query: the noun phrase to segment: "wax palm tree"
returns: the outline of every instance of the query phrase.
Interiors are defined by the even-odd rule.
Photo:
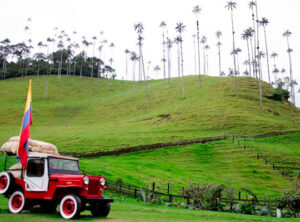
[[[2,57],[3,55],[2,60],[3,58],[2,67],[2,78],[5,79],[6,77],[6,69],[7,59],[9,55],[11,52],[10,42],[12,42],[7,38],[0,42],[0,44],[4,45],[2,47]]]
[[[163,21],[161,22],[159,27],[162,28],[162,38],[163,42],[162,40],[163,50],[163,75],[164,79],[166,79],[166,55],[165,50],[166,52],[165,48],[166,44],[165,37],[165,31],[166,23]]]
[[[171,39],[167,38],[167,42],[168,58],[168,78],[170,81],[171,75],[171,50],[173,43]]]
[[[174,40],[174,43],[177,44],[177,65],[178,69],[177,67],[178,73],[178,77],[180,77],[180,72],[181,74],[180,67],[180,45],[181,39],[178,35]]]
[[[182,44],[183,40],[182,37],[182,33],[183,33],[186,27],[182,22],[180,22],[176,24],[175,30],[179,33],[180,41],[180,46],[181,62],[181,66],[182,82],[182,86],[183,98],[185,98],[184,81],[184,77],[183,60],[183,48]]]
[[[210,46],[209,45],[205,45],[206,60],[206,63],[207,75],[209,75],[209,68],[208,55],[208,51],[210,48]]]
[[[158,66],[160,65],[156,65],[154,68],[154,71],[156,72],[156,76],[158,79],[158,72],[162,69]]]
[[[138,59],[137,54],[134,52],[131,52],[130,55],[130,59],[132,62],[132,71],[133,87],[133,97],[135,94],[135,65],[137,60],[138,62],[139,58]]]
[[[221,31],[217,31],[216,34],[217,40],[218,40],[217,44],[218,50],[219,64],[219,71],[220,77],[222,72],[221,69],[222,71],[221,64],[221,47],[222,43],[220,41],[220,37],[222,36],[222,32]]]
[[[91,79],[93,77],[94,65],[95,50],[96,43],[97,37],[95,36],[92,37],[93,43],[92,41],[93,49],[92,63],[91,72]]]
[[[83,35],[82,40],[83,38],[82,43],[84,45],[86,49],[85,50],[85,54],[84,52],[85,56],[84,60],[81,62],[80,79],[83,77],[82,76],[82,71],[83,65],[86,61],[87,63],[87,58],[88,48],[91,43],[87,41],[85,37]]]
[[[249,75],[248,66],[250,67],[252,66],[249,66],[250,64],[249,60],[245,60],[243,64],[244,66],[245,64],[246,70],[244,71],[244,75],[248,76]]]
[[[134,28],[138,35],[138,39],[139,53],[139,71],[140,69],[143,73],[144,80],[145,84],[145,88],[148,100],[148,104],[150,105],[150,98],[147,85],[147,81],[145,72],[143,56],[142,50],[143,34],[144,29],[143,24],[144,23],[138,23],[134,25]]]
[[[286,30],[283,34],[283,38],[284,36],[287,40],[287,45],[288,49],[287,50],[289,58],[290,75],[290,81],[293,82],[292,66],[291,55],[292,50],[291,50],[290,46],[289,39],[292,34],[289,30]],[[293,103],[295,104],[295,97],[294,86],[295,85],[291,84],[291,98]]]
[[[77,61],[77,57],[75,57],[74,60],[74,72],[73,70],[74,77],[76,75],[76,71]],[[80,45],[77,43],[74,44],[75,52],[79,47],[80,49]]]
[[[236,48],[231,54],[234,56],[236,56],[236,59],[237,63],[236,61],[237,65],[237,75],[241,74],[240,73],[240,69],[239,58],[239,53],[243,52],[242,51],[240,48]]]
[[[60,51],[61,59],[58,65],[58,76],[59,76],[61,75],[62,63],[63,50],[64,46],[62,39],[62,36],[57,37],[61,40],[59,41],[57,46]]]
[[[278,53],[274,52],[270,55],[270,58],[272,58],[274,63],[274,70],[276,67],[276,58],[278,57]]]
[[[279,71],[280,73],[279,68],[278,70],[275,66],[274,69],[272,72],[274,75],[275,82],[274,83],[276,88],[277,82],[277,78]]]
[[[196,16],[196,21],[197,35],[197,39],[198,55],[198,66],[199,82],[201,88],[201,86],[201,71],[200,54],[200,40],[199,23],[199,15],[201,11],[201,7],[200,9],[199,5],[197,5],[193,8],[193,12]]]
[[[194,55],[194,74],[195,74],[198,72],[196,71],[197,67],[196,69],[197,64],[195,63],[197,63],[196,58],[196,35],[194,34],[192,35],[193,41]]]
[[[45,54],[43,53],[36,53],[34,56],[35,59],[37,63],[37,76],[39,76],[40,68],[40,61],[44,61],[46,58]]]
[[[260,100],[260,114],[262,114],[262,70],[261,63],[258,64],[259,72],[259,84]],[[262,51],[259,51],[257,55],[258,61],[259,61],[266,56],[265,55]]]
[[[267,20],[264,16],[260,22],[259,20],[259,23],[262,27],[263,25],[264,31],[265,42],[266,52],[266,57],[268,72],[268,76],[269,84],[271,83],[270,74],[269,59],[268,46],[267,42],[266,27],[269,23],[268,18]]]
[[[206,72],[207,69],[206,68],[206,58],[205,45],[207,41],[207,37],[206,36],[202,36],[201,41],[200,43],[203,44],[203,72],[206,76],[207,73]]]
[[[127,80],[128,72],[128,54],[131,52],[127,49],[124,51],[126,55],[126,75],[125,80]]]
[[[229,1],[225,7],[229,10],[231,11],[231,17],[232,27],[233,43],[233,50],[232,50],[234,53],[235,49],[235,35],[234,26],[233,13],[233,9],[235,9],[237,5],[236,2],[232,1]],[[234,54],[233,56],[234,65],[235,79],[235,84],[236,92],[236,96],[238,96],[238,92],[237,77],[236,60],[236,58]]]
[[[253,48],[252,48],[254,56],[252,56],[252,62],[253,66],[257,64],[255,63],[253,58],[256,58],[257,53],[256,40],[256,35],[254,33],[256,33],[255,18],[255,11],[254,11],[256,7],[256,2],[254,1],[250,1],[249,4],[249,8],[251,9],[252,15],[253,30],[253,37],[254,41]],[[255,67],[257,66],[253,67],[253,74],[254,76],[254,72],[257,79],[257,67]]]
[[[249,61],[247,65],[249,66],[250,76],[252,72],[251,71],[251,64],[250,60],[251,62],[250,55],[249,40],[252,36],[251,28],[247,29],[242,33],[242,39],[246,41],[247,43],[248,57],[248,61]],[[248,71],[248,68],[247,69]]]

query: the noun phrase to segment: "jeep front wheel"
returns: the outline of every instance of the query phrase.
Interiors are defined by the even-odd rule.
[[[12,186],[14,185],[12,185],[14,181],[13,175],[12,177],[11,173],[7,172],[1,172],[0,175],[0,194],[9,194]]]
[[[78,217],[80,215],[81,207],[81,200],[78,196],[74,195],[67,195],[61,200],[60,205],[60,212],[61,216],[65,219],[70,219]]]
[[[25,198],[23,192],[19,191],[16,191],[10,196],[8,204],[9,211],[14,214],[20,213],[25,207]]]

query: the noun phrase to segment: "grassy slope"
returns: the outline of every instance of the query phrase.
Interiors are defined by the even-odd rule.
[[[178,140],[228,134],[257,134],[275,131],[300,130],[300,111],[293,107],[263,98],[264,110],[263,116],[259,115],[258,85],[256,80],[249,78],[239,78],[239,97],[235,98],[234,83],[234,78],[203,77],[203,86],[200,90],[197,76],[185,77],[186,99],[182,99],[181,90],[181,80],[177,78],[171,80],[170,85],[161,80],[149,82],[149,89],[151,97],[151,106],[147,105],[143,84],[136,83],[136,96],[132,96],[132,82],[111,80],[111,86],[108,80],[101,79],[99,90],[97,90],[97,80],[88,78],[68,77],[63,76],[60,80],[55,76],[51,76],[49,80],[49,87],[48,98],[44,100],[45,77],[33,77],[33,115],[32,138],[48,141],[57,145],[60,151],[88,151],[102,149],[109,149],[161,142],[172,142]],[[0,81],[0,144],[6,141],[10,136],[17,135],[21,124],[29,78],[19,78]],[[272,89],[265,83],[263,92],[268,95]],[[169,117],[159,117],[163,114],[169,114]]]
[[[104,175],[115,181],[121,178],[123,182],[127,184],[151,187],[152,182],[156,182],[156,184],[162,191],[166,191],[168,182],[171,184],[171,192],[177,194],[180,192],[180,188],[188,186],[188,182],[210,184],[208,183],[227,184],[230,177],[231,183],[238,191],[242,186],[253,190],[262,199],[270,196],[277,195],[284,190],[290,187],[292,178],[289,179],[281,176],[280,172],[272,170],[271,165],[265,165],[264,160],[257,160],[256,156],[256,152],[245,151],[234,144],[229,139],[225,141],[214,142],[206,144],[196,144],[187,146],[173,147],[161,149],[153,151],[147,151],[117,156],[106,156],[98,158],[81,159],[81,168],[85,169],[92,172]],[[300,137],[299,133],[298,135],[290,136],[290,144],[295,143]],[[278,149],[275,145],[273,149],[273,153],[280,153],[284,146],[282,144]],[[257,143],[255,148],[259,148],[261,143]],[[294,156],[296,156],[298,151],[294,149]],[[287,142],[285,148],[289,146]],[[253,140],[250,144],[254,145]],[[296,157],[292,159],[297,161]],[[291,155],[293,151],[289,151]]]
[[[299,219],[284,219],[265,217],[236,214],[202,211],[198,211],[161,206],[146,206],[140,201],[138,202],[129,198],[121,201],[116,201],[112,204],[112,208],[111,212],[107,218],[91,217],[90,213],[86,211],[82,213],[80,218],[75,220],[80,222],[85,221],[95,222],[96,221],[119,222],[166,222],[170,221],[175,222],[182,222],[180,221],[191,222],[197,221],[206,222],[229,222],[240,221],[257,222],[266,221],[270,222],[299,221]],[[44,221],[42,222],[65,221],[58,213],[54,214],[32,213],[26,213],[15,215],[10,214],[8,210],[7,203],[8,200],[0,196],[0,208],[3,210],[0,214],[0,221],[20,222],[18,221],[27,222],[37,222]]]

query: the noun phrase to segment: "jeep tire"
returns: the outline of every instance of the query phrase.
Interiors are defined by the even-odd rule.
[[[93,216],[106,217],[107,217],[110,211],[110,203],[108,202],[102,202],[101,200],[99,201],[95,201],[91,206],[91,212]],[[100,199],[105,199],[105,197],[103,196],[101,196]]]
[[[13,175],[9,172],[1,172],[0,175],[0,195],[8,195],[12,193],[12,188],[14,183],[14,179]]]
[[[25,199],[24,195],[22,191],[15,191],[10,197],[9,199],[8,206],[10,212],[14,214],[18,214],[19,213],[23,210],[25,209]]]
[[[61,216],[65,219],[71,219],[76,218],[80,215],[82,204],[81,200],[78,196],[74,195],[67,195],[65,196],[64,196],[60,203],[60,212]]]

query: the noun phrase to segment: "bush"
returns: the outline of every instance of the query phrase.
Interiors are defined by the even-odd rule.
[[[278,201],[278,208],[284,211],[286,213],[284,214],[288,217],[290,216],[297,217],[297,213],[298,215],[300,211],[300,192],[295,190],[291,190],[284,192],[281,196]]]
[[[196,186],[192,184],[191,183],[186,191],[186,193],[187,197],[191,198],[193,200],[191,204],[195,209],[210,210],[222,210],[222,205],[220,204],[221,194],[225,187],[224,185],[198,185]]]
[[[278,86],[272,94],[272,96],[268,97],[268,98],[279,101],[286,101],[290,98],[290,94],[289,91],[282,88],[283,86],[284,85],[280,84]]]

